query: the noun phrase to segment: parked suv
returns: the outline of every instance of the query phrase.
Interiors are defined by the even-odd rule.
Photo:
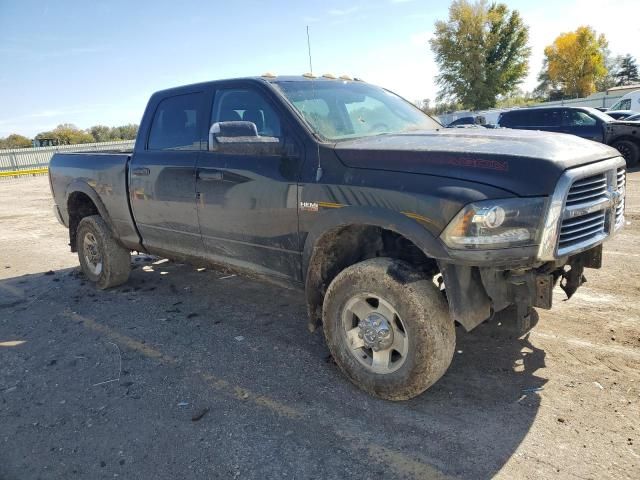
[[[606,114],[594,108],[584,107],[572,107],[560,106],[558,107],[538,107],[517,109],[501,113],[498,122],[499,126],[509,128],[531,130],[541,130],[553,132],[573,134],[587,139],[611,145],[621,153],[630,167],[638,163],[640,156],[640,131],[638,122],[617,121]]]

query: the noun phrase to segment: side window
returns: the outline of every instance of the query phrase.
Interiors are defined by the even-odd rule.
[[[608,109],[613,110],[630,110],[631,108],[631,99],[625,99],[617,102],[612,106]]]
[[[540,112],[542,117],[539,124],[540,126],[551,127],[556,127],[562,125],[562,115],[560,110],[554,109],[550,109],[548,110],[544,110]]]
[[[594,126],[597,120],[586,113],[578,110],[569,110],[567,113],[567,121],[566,125],[571,126]]]
[[[509,115],[508,113],[507,119],[508,123],[512,128],[527,127],[531,126],[532,124],[534,112],[530,111],[514,111]]]
[[[220,90],[216,92],[212,114],[211,123],[230,121],[248,121],[254,123],[260,136],[274,137],[281,138],[281,124],[279,116],[262,95],[252,90],[244,89],[231,89],[227,90]]]
[[[501,114],[497,123],[502,127],[512,128],[515,124],[514,119],[515,121],[514,115],[515,114],[506,112]]]
[[[152,123],[148,140],[148,150],[200,150],[200,129],[198,123],[198,110],[202,107],[203,96],[200,92],[169,97],[161,101],[156,110]]]
[[[502,113],[499,119],[499,125],[503,127],[512,128],[516,128],[521,125],[520,118],[521,115],[520,112],[510,111],[512,112],[506,112]]]

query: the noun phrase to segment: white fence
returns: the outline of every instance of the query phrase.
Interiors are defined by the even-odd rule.
[[[113,150],[124,151],[133,149],[135,140],[126,140],[124,141],[118,141],[58,146],[0,150],[0,173],[28,170],[42,169],[48,167],[50,161],[54,153],[59,152],[83,152]]]

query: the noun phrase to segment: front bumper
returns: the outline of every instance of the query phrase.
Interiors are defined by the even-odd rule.
[[[58,221],[62,226],[67,227],[67,225],[65,225],[64,221],[58,206],[54,204],[52,208],[55,216]]]
[[[531,324],[528,318],[531,307],[551,309],[553,288],[561,279],[561,287],[570,298],[585,280],[583,274],[584,268],[601,268],[602,243],[612,237],[624,224],[625,164],[621,156],[567,171],[562,175],[550,200],[545,219],[541,245],[537,246],[490,250],[448,250],[450,258],[440,264],[452,316],[469,331],[495,313],[515,305],[520,330]]]

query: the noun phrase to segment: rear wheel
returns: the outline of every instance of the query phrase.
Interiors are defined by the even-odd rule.
[[[402,400],[411,398],[421,393],[437,381],[446,371],[451,361],[455,347],[455,329],[442,294],[431,281],[414,270],[405,262],[387,258],[378,258],[361,262],[345,269],[332,282],[325,297],[323,309],[323,326],[327,344],[338,366],[355,385],[373,395],[390,400]]]
[[[640,159],[640,146],[636,143],[630,140],[619,140],[611,145],[618,150],[624,158],[626,162],[628,167],[633,167],[637,165]]]
[[[109,229],[103,219],[98,215],[85,217],[79,222],[77,233],[77,250],[81,267],[84,274],[101,289],[105,289],[125,283],[128,279],[130,272],[130,252],[118,244],[113,238]]]

